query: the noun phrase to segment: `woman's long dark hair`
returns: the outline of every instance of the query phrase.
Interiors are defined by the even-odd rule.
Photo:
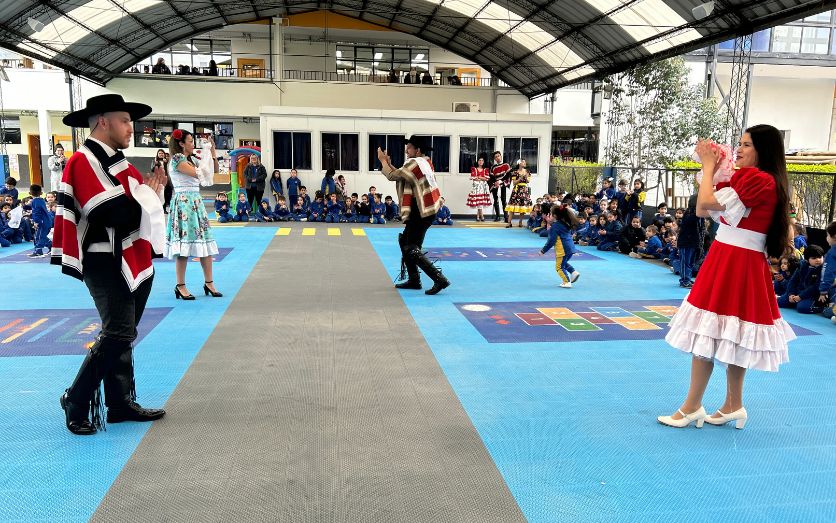
[[[773,218],[767,233],[766,245],[767,255],[778,258],[783,256],[788,249],[790,244],[789,193],[788,188],[788,180],[783,139],[780,133],[775,127],[768,125],[757,125],[746,129],[745,133],[749,133],[758,156],[757,168],[773,176],[776,186],[777,203],[774,212]]]

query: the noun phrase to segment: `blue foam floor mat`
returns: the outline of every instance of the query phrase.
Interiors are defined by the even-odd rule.
[[[669,304],[681,301],[687,292],[678,287],[678,278],[658,265],[581,247],[604,260],[592,263],[579,257],[571,261],[582,276],[573,289],[561,289],[553,264],[519,261],[440,263],[453,285],[433,298],[415,290],[400,293],[527,519],[532,522],[571,521],[660,521],[678,517],[699,521],[836,521],[836,326],[824,318],[784,311],[785,319],[807,333],[790,344],[790,362],[777,373],[750,372],[746,379],[745,403],[751,417],[744,431],[736,431],[733,426],[675,429],[658,425],[656,415],[673,413],[687,393],[690,357],[668,346],[663,339],[620,339],[583,341],[583,332],[571,333],[570,342],[513,339],[491,343],[460,309],[462,304],[503,303],[512,308],[524,302],[547,302],[554,310],[562,306],[615,307],[631,302]],[[536,248],[544,241],[523,230],[433,229],[429,231],[424,247],[436,251],[454,248]],[[373,229],[366,232],[384,265],[394,274],[399,265],[396,229]],[[725,370],[718,366],[705,395],[705,408],[712,411],[721,405],[725,394]]]
[[[66,322],[41,338],[32,341],[39,331],[33,330],[10,342],[6,348],[0,339],[0,353],[17,345],[26,348],[19,354],[0,357],[0,471],[0,521],[87,521],[147,430],[150,424],[132,423],[108,425],[107,431],[91,437],[75,437],[66,430],[58,398],[74,377],[84,355],[33,354],[32,346],[60,339],[57,333],[81,343],[85,336]],[[134,348],[138,399],[145,406],[159,406],[164,404],[275,234],[272,228],[228,229],[214,230],[219,247],[233,248],[215,266],[217,286],[226,296],[216,299],[200,296],[193,302],[174,301],[173,290],[175,280],[173,263],[155,262],[156,276],[147,307],[151,311],[167,311],[163,316],[148,319],[156,323]],[[93,303],[83,283],[60,274],[60,268],[43,263],[0,264],[0,278],[9,283],[3,290],[0,311],[18,311],[10,315],[27,318],[42,317],[48,320],[40,329],[63,317],[88,319]],[[186,282],[195,293],[201,289],[203,279],[199,263],[189,263]],[[2,258],[31,250],[31,244],[22,244],[0,250]],[[0,336],[7,340],[15,325]],[[97,333],[89,331],[90,340]]]

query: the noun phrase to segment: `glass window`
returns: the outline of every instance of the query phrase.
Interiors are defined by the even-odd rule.
[[[504,143],[503,156],[506,161],[513,166],[521,159],[525,160],[529,171],[533,174],[537,173],[538,145],[538,138],[517,138],[513,137],[504,139]]]
[[[801,50],[802,53],[817,54],[828,54],[829,46],[830,28],[808,27],[804,27],[803,32]]]
[[[728,40],[718,44],[718,49],[721,50],[729,50],[733,51],[734,49],[734,40]]]
[[[359,171],[359,135],[353,134],[322,133],[322,169],[333,169],[336,171]]]
[[[404,148],[405,144],[405,137],[401,135],[387,135],[369,134],[369,171],[378,171],[382,168],[377,156],[377,148],[379,147],[387,151],[395,168],[403,166],[405,158]]]
[[[450,137],[446,136],[435,136],[423,135],[420,137],[427,139],[430,143],[432,150],[429,154],[430,159],[434,168],[434,172],[439,173],[449,173],[450,155]]]
[[[273,134],[273,157],[274,169],[289,169],[294,168],[302,170],[311,170],[311,133],[274,131]]]
[[[479,157],[484,157],[487,166],[491,163],[492,155],[495,149],[495,138],[491,137],[468,137],[462,136],[460,142],[459,173],[469,175],[471,171],[471,167],[475,166]]]
[[[836,55],[836,29],[833,29],[831,41],[831,51],[830,51],[832,55]]]
[[[802,35],[802,27],[796,26],[780,26],[773,29],[773,42],[772,51],[778,53],[799,53]]]
[[[771,34],[771,29],[767,29],[765,30],[759,31],[753,34],[752,41],[752,52],[768,52]]]
[[[0,133],[0,143],[9,144],[21,144],[22,142],[20,123],[19,118],[11,117],[6,117],[2,119],[2,133]]]
[[[174,123],[169,121],[141,120],[134,122],[134,146],[139,147],[162,148],[167,148],[169,138],[174,127]]]
[[[415,67],[420,72],[429,70],[428,66],[429,60],[429,49],[425,48],[412,49],[411,66]]]

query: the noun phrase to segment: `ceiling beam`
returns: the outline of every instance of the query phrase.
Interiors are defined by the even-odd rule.
[[[165,4],[173,11],[178,19],[182,20],[194,31],[198,31],[198,28],[191,22],[190,18],[186,16],[184,12],[180,11],[172,0],[166,0]]]
[[[458,27],[454,34],[453,32],[449,38],[444,45],[445,47],[455,40],[459,33],[460,33],[472,23],[487,7],[493,0],[488,0],[473,16],[468,18],[465,23]]]
[[[154,35],[161,40],[165,40],[165,38],[152,27],[143,21],[137,16],[133,13],[127,10],[115,0],[109,0],[110,3],[120,10],[126,15],[132,19],[138,24],[146,30]]]

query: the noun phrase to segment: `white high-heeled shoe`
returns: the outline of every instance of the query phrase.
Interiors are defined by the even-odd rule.
[[[657,419],[659,423],[676,428],[683,428],[689,425],[694,421],[696,428],[702,428],[704,422],[707,416],[705,409],[701,406],[698,410],[688,415],[680,410],[677,411],[684,417],[680,419],[675,419],[671,416],[659,416]]]
[[[748,418],[746,408],[742,408],[738,410],[728,414],[719,411],[715,412],[721,416],[718,418],[713,418],[709,416],[705,418],[705,421],[712,425],[722,426],[732,421],[736,421],[735,429],[743,429]]]

